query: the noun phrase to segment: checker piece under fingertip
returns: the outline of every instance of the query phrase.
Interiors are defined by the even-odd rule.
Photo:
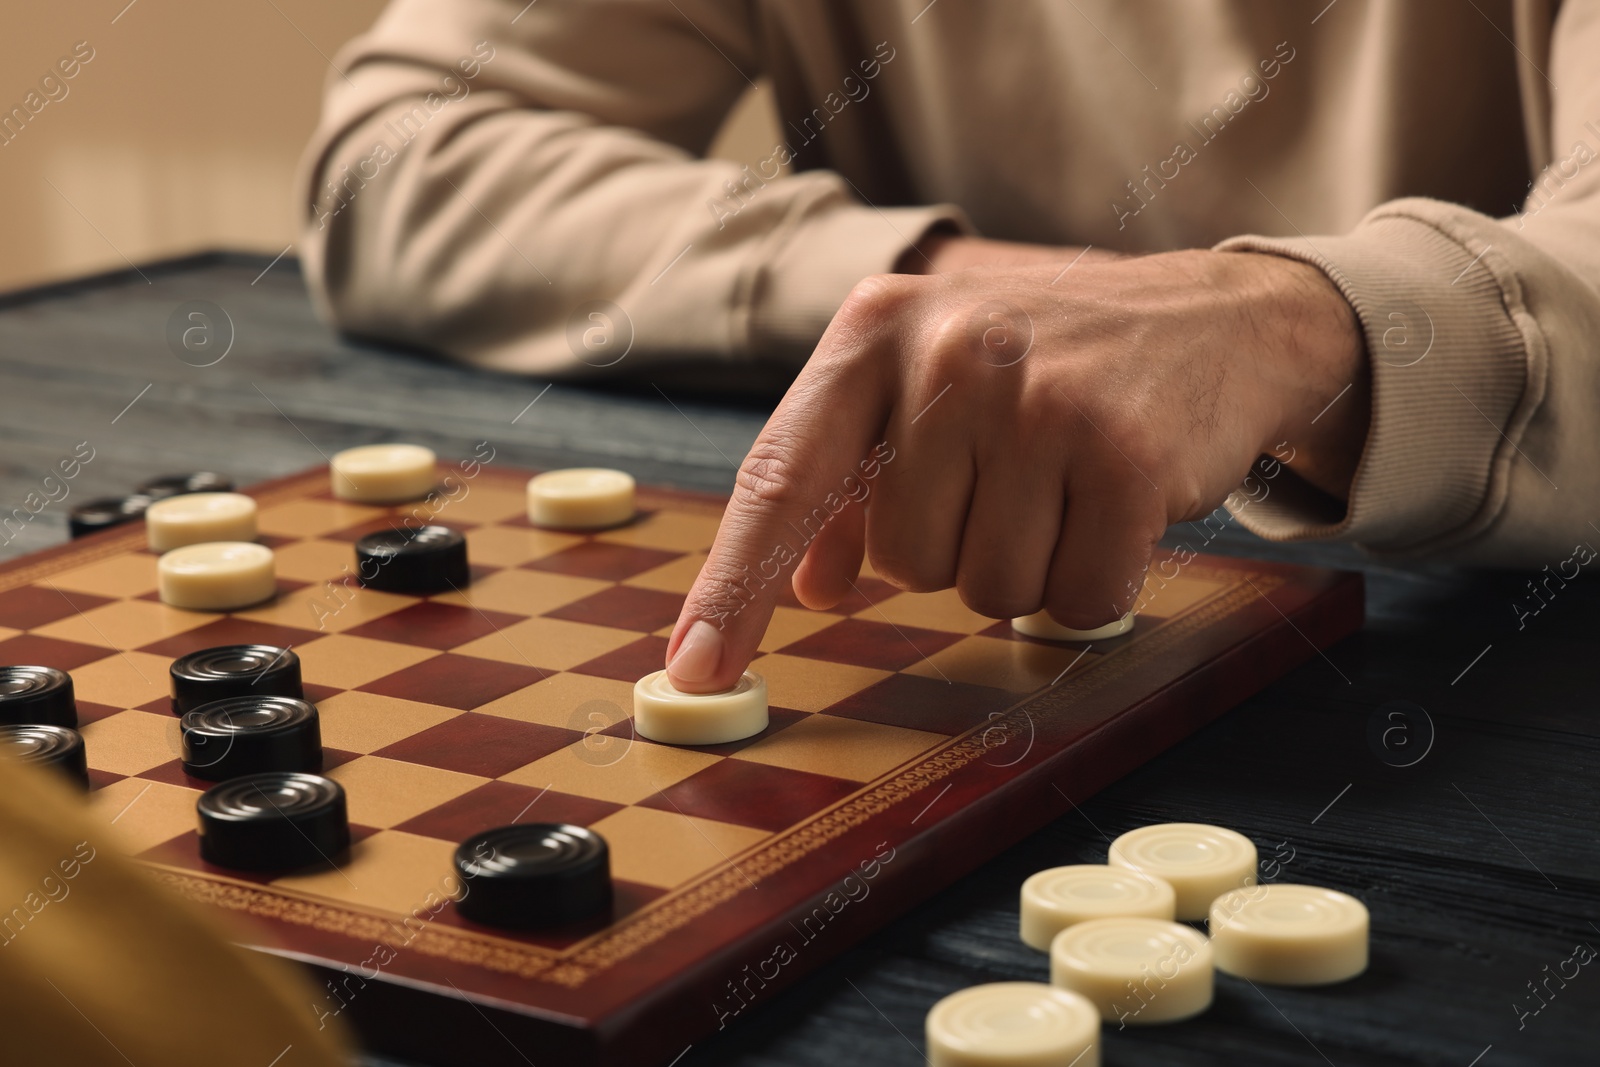
[[[704,694],[682,692],[672,685],[663,669],[641,678],[634,687],[634,729],[640,737],[665,744],[694,746],[722,744],[746,739],[762,732],[770,724],[766,681],[753,671],[746,671],[732,689]]]

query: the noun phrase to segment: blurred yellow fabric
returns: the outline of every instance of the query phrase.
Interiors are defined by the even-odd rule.
[[[321,1028],[310,987],[283,962],[230,944],[216,919],[164,889],[115,847],[107,827],[93,816],[82,797],[48,771],[0,759],[0,1043],[4,1063],[178,1067],[225,1064],[258,1067],[327,1067],[351,1062],[345,1035],[332,1025]]]

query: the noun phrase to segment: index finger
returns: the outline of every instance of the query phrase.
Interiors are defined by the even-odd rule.
[[[784,582],[788,581],[819,527],[836,513],[827,504],[831,496],[843,499],[845,478],[856,472],[887,419],[887,385],[862,360],[831,358],[827,338],[793,384],[745,457],[711,552],[688,595],[669,644],[666,658],[669,682],[684,692],[712,692],[732,688],[755,655]]]

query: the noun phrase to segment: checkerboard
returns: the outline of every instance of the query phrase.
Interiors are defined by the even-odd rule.
[[[671,626],[717,530],[721,498],[643,489],[637,521],[587,536],[533,529],[524,516],[524,472],[487,465],[435,507],[383,509],[333,500],[322,468],[257,487],[262,541],[275,549],[280,593],[266,605],[225,615],[177,610],[158,601],[155,558],[137,526],[110,531],[0,567],[0,662],[53,665],[73,674],[97,807],[115,836],[179,892],[242,918],[246,941],[319,967],[328,985],[313,1010],[355,1021],[377,1045],[438,1062],[665,1063],[708,1031],[733,1024],[753,1004],[1359,626],[1362,588],[1355,575],[1203,556],[1156,562],[1132,635],[1088,646],[1035,642],[968,610],[954,593],[904,594],[866,571],[850,599],[828,612],[807,611],[790,597],[777,611],[753,668],[768,680],[772,725],[748,741],[703,748],[664,747],[632,736],[631,683],[661,666]],[[198,858],[194,803],[207,784],[183,774],[168,696],[168,664],[192,650],[243,641],[292,647],[321,716],[327,775],[346,787],[354,846],[338,866],[275,877],[213,869]],[[610,844],[617,899],[612,915],[560,931],[514,934],[470,924],[447,901],[452,850],[469,833],[518,821],[571,822],[596,829]],[[356,588],[352,542],[410,515],[463,530],[473,566],[469,588],[426,598]]]

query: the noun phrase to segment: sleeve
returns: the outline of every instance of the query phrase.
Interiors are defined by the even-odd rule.
[[[1270,540],[1333,539],[1352,541],[1377,555],[1438,557],[1467,563],[1540,566],[1600,543],[1600,443],[1600,64],[1600,4],[1567,3],[1554,28],[1548,73],[1554,86],[1550,136],[1554,161],[1537,176],[1521,213],[1501,221],[1453,204],[1409,198],[1381,205],[1346,235],[1287,239],[1243,235],[1217,247],[1289,256],[1320,268],[1338,286],[1362,322],[1372,370],[1372,423],[1346,506],[1323,496],[1284,471],[1270,492],[1253,501],[1238,493],[1230,505],[1243,525]]]
[[[480,365],[539,375],[580,375],[629,357],[629,368],[677,358],[802,363],[853,284],[885,270],[934,223],[959,217],[952,207],[872,208],[857,202],[839,176],[821,171],[782,176],[785,145],[753,168],[700,158],[732,105],[760,71],[751,5],[733,0],[394,0],[373,28],[334,57],[322,121],[300,169],[301,253],[318,312],[348,333],[425,347]]]
[[[286,1067],[338,1067],[352,1063],[340,1021],[317,1011],[326,999],[279,960],[229,944],[226,929],[168,890],[116,849],[103,822],[53,773],[6,759],[0,760],[0,983],[0,1017],[5,1031],[6,1063],[202,1067],[223,1063]]]

